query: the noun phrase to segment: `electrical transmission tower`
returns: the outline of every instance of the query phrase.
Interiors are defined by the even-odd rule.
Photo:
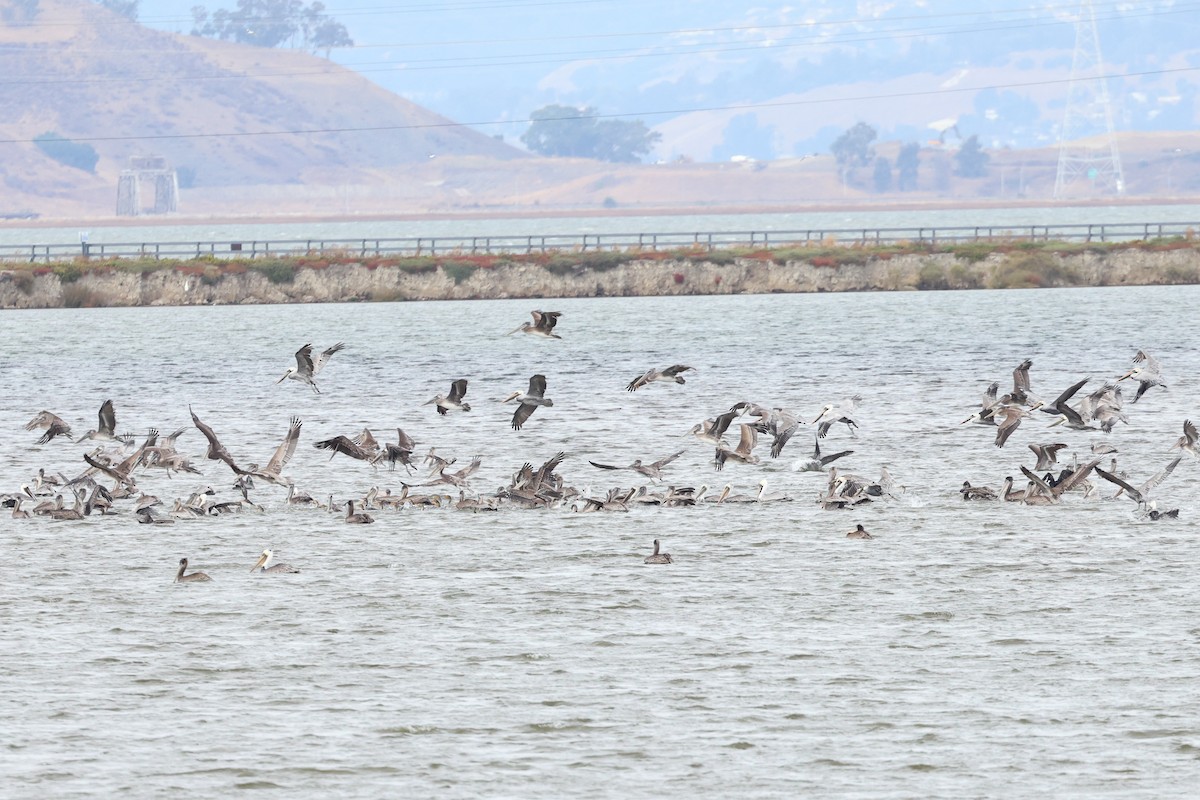
[[[1055,199],[1073,195],[1124,194],[1125,187],[1113,122],[1111,99],[1107,89],[1094,13],[1091,0],[1083,0],[1076,26],[1076,39],[1065,114],[1059,138],[1059,155],[1054,193]]]

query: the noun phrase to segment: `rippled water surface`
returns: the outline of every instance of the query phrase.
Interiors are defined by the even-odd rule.
[[[562,311],[562,342],[507,335],[538,301],[3,312],[0,490],[15,491],[39,470],[78,475],[87,443],[36,444],[23,424],[46,407],[86,432],[105,398],[115,400],[120,431],[187,426],[189,404],[242,463],[267,461],[295,413],[305,421],[299,451],[285,472],[314,497],[358,498],[372,486],[399,491],[406,476],[313,449],[313,441],[369,427],[384,442],[400,428],[461,465],[480,454],[474,489],[492,493],[523,464],[567,452],[560,474],[591,494],[645,482],[633,472],[599,472],[588,460],[619,464],[685,451],[667,470],[667,484],[788,493],[794,501],[576,514],[566,508],[475,514],[447,509],[375,511],[376,525],[354,527],[323,511],[288,508],[281,488],[261,484],[253,495],[267,512],[142,527],[129,511],[75,522],[4,519],[0,561],[0,792],[4,797],[195,796],[481,797],[1187,797],[1200,785],[1200,618],[1197,613],[1198,463],[1189,455],[1154,495],[1181,519],[1149,523],[1109,483],[1050,508],[962,502],[961,481],[994,486],[1033,462],[1027,443],[1064,441],[1084,459],[1103,434],[1049,428],[1050,417],[1027,420],[1001,451],[986,428],[958,424],[977,407],[982,390],[1029,356],[1034,390],[1048,400],[1079,378],[1116,379],[1140,347],[1160,357],[1169,389],[1153,388],[1110,436],[1121,468],[1139,483],[1166,464],[1185,417],[1199,418],[1196,287],[1120,289],[564,300],[541,305]],[[792,469],[811,453],[812,434],[803,428],[778,459],[714,470],[711,448],[683,434],[742,398],[814,418],[822,404],[861,394],[859,436],[835,427],[823,447],[855,450],[838,465],[873,479],[885,463],[904,490],[894,499],[839,513],[816,507],[825,476]],[[178,441],[204,475],[139,474],[140,487],[169,501],[206,484],[232,499],[230,470],[203,457],[203,437],[191,428]],[[274,385],[300,344],[348,343],[320,376],[320,396],[292,381]],[[520,433],[508,429],[511,407],[495,401],[544,372],[555,407],[539,409]],[[677,362],[697,367],[685,384],[622,390],[641,371]],[[440,417],[421,403],[466,376],[472,412]],[[303,572],[279,578],[247,574],[264,546]],[[185,555],[212,583],[173,585],[176,561]],[[675,556],[671,566],[643,565],[655,537]],[[872,542],[844,538],[858,522],[877,534]]]

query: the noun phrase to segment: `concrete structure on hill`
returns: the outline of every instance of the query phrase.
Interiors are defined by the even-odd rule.
[[[163,156],[132,156],[130,160],[130,166],[120,173],[118,181],[116,215],[121,216],[137,216],[143,213],[160,214],[178,212],[178,178],[176,172]],[[148,209],[143,207],[141,199],[141,185],[143,181],[152,182],[154,189],[154,204]]]

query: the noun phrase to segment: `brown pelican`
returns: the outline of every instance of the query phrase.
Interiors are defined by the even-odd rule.
[[[155,515],[150,506],[146,506],[136,509],[136,513],[138,524],[157,524],[164,525],[175,524],[175,519],[168,517],[162,517]]]
[[[685,380],[682,376],[683,372],[695,369],[686,365],[676,364],[661,370],[651,369],[628,384],[625,390],[632,392],[653,382],[664,381],[672,381],[678,384],[686,384]]]
[[[1154,521],[1165,519],[1178,519],[1180,509],[1177,508],[1165,511],[1160,511],[1157,507],[1156,501],[1151,501],[1144,516]]]
[[[526,333],[547,338],[561,339],[562,337],[552,331],[562,313],[555,311],[544,312],[539,310],[531,310],[532,322],[526,322],[512,331],[508,335],[520,332]]]
[[[1095,471],[1102,477],[1120,487],[1118,494],[1126,494],[1138,504],[1141,509],[1147,507],[1149,502],[1148,496],[1151,491],[1166,479],[1180,462],[1182,457],[1176,457],[1169,464],[1138,487],[1133,486],[1117,476],[1096,467]]]
[[[1026,490],[1019,490],[1013,489],[1013,477],[1007,476],[1004,481],[1004,487],[1000,495],[1005,501],[1014,502],[1021,502],[1026,496]]]
[[[1047,479],[1040,478],[1032,471],[1023,465],[1020,468],[1023,474],[1035,485],[1042,495],[1047,496],[1052,502],[1056,502],[1061,495],[1071,490],[1077,486],[1086,487],[1088,476],[1100,461],[1101,457],[1096,458],[1074,470],[1064,470],[1058,481],[1052,483]]]
[[[811,424],[818,425],[818,436],[824,439],[832,425],[839,422],[846,424],[852,436],[854,434],[854,429],[859,427],[854,416],[858,404],[862,399],[860,395],[855,395],[843,400],[839,407],[829,403],[822,407],[821,411]]]
[[[720,446],[723,442],[723,435],[733,420],[742,414],[745,408],[745,404],[738,404],[729,411],[709,420],[699,423],[688,432],[701,441]]]
[[[534,374],[529,381],[528,391],[524,394],[517,392],[512,393],[502,401],[506,403],[515,400],[520,403],[514,413],[511,424],[512,430],[520,430],[522,426],[529,418],[538,406],[553,406],[553,400],[543,397],[546,390],[546,377],[541,374]]]
[[[1056,458],[1058,451],[1067,447],[1068,445],[1064,443],[1055,443],[1046,445],[1028,444],[1030,450],[1034,453],[1037,458],[1037,464],[1033,469],[1039,472],[1043,472],[1049,470],[1057,463]]]
[[[320,507],[320,502],[305,492],[296,493],[294,484],[289,483],[286,501],[289,505],[304,506],[313,506]]]
[[[681,450],[650,464],[644,464],[639,458],[627,467],[621,467],[589,461],[594,467],[607,470],[617,470],[626,469],[634,471],[653,480],[662,480],[662,468],[674,460],[685,451]]]
[[[1031,403],[1029,370],[1033,363],[1031,359],[1026,359],[1017,366],[1012,373],[1013,381],[1013,390],[1010,396],[1011,401],[1016,404],[1025,405]]]
[[[70,426],[59,416],[47,410],[42,410],[37,414],[24,426],[25,430],[30,431],[37,429],[48,429],[55,425],[64,428],[69,432]]]
[[[415,446],[414,440],[398,427],[397,432],[397,440],[395,444],[387,443],[383,451],[373,458],[373,462],[385,459],[390,462],[393,471],[397,462],[402,463],[410,474],[413,470],[413,465],[411,459]]]
[[[205,572],[195,572],[184,575],[188,565],[188,558],[181,558],[179,562],[179,567],[174,583],[203,582],[212,580]]]
[[[283,478],[281,474],[282,470],[294,455],[303,423],[299,417],[293,416],[290,422],[290,427],[283,441],[277,448],[265,467],[259,471],[256,464],[251,464],[245,471],[247,475],[260,478],[276,485],[285,485],[291,482],[291,478]]]
[[[1074,427],[1078,424],[1083,425],[1084,423],[1079,412],[1069,406],[1068,402],[1091,378],[1084,378],[1066,389],[1049,404],[1039,404],[1040,410],[1048,414],[1063,416],[1068,427]]]
[[[466,379],[458,379],[452,382],[448,395],[438,395],[422,405],[435,404],[438,413],[443,416],[452,410],[459,410],[469,412],[472,407],[462,400],[467,391],[468,383]]]
[[[857,524],[855,529],[846,534],[847,538],[860,539],[871,539],[876,538],[866,530],[862,524]]]
[[[796,461],[793,465],[793,471],[825,471],[832,462],[853,453],[853,450],[846,450],[825,456],[821,455],[819,443],[819,437],[814,437],[814,448],[812,457],[809,459],[801,459]]]
[[[654,539],[654,549],[653,554],[644,559],[644,563],[649,564],[668,564],[673,563],[672,556],[668,553],[660,552],[660,540]]]
[[[740,424],[741,434],[738,445],[732,451],[722,446],[717,446],[715,458],[717,469],[721,471],[727,459],[747,464],[758,464],[760,459],[751,452],[757,443],[757,432],[754,426],[746,423]]]
[[[351,524],[367,524],[372,523],[376,520],[369,514],[364,512],[355,512],[354,508],[355,504],[355,500],[348,500],[346,504],[346,511],[345,522]]]
[[[273,551],[265,548],[260,557],[250,571],[251,573],[264,574],[285,574],[298,573],[301,571],[288,564],[277,564],[268,566],[273,556]]]
[[[89,431],[75,441],[80,442],[86,439],[106,441],[118,441],[127,442],[129,437],[118,437],[115,433],[116,421],[113,403],[110,398],[103,403],[98,413],[98,429]]]
[[[194,424],[208,440],[209,446],[205,457],[211,460],[219,460],[224,462],[232,469],[234,473],[240,475],[245,471],[237,466],[229,452],[219,441],[213,429],[201,421],[189,405],[189,410]]]
[[[1193,456],[1200,457],[1200,448],[1197,444],[1197,430],[1194,424],[1190,420],[1186,420],[1183,424],[1183,435],[1173,444],[1169,450],[1179,449],[1189,453]]]
[[[12,513],[12,518],[17,519],[26,519],[31,518],[30,511],[20,509],[22,500],[18,497],[14,501]]]
[[[994,443],[996,447],[1002,448],[1008,439],[1020,424],[1022,419],[1031,416],[1030,412],[1018,406],[1009,405],[1000,407],[994,414],[997,421],[997,430]]]
[[[290,367],[276,383],[278,384],[289,378],[309,385],[315,393],[320,393],[314,379],[333,355],[345,348],[345,343],[339,342],[314,357],[311,343],[306,344],[296,352],[295,356],[297,363],[297,367]]]
[[[446,473],[444,466],[438,469],[437,477],[427,483],[419,484],[423,486],[430,486],[442,484],[449,484],[461,488],[468,488],[468,478],[478,470],[481,464],[481,458],[477,455],[467,466],[454,473]]]
[[[980,486],[972,486],[968,481],[964,481],[961,489],[959,490],[962,495],[964,500],[970,501],[979,500],[988,501],[997,499],[997,495],[995,491],[988,487]]]
[[[361,460],[373,464],[377,453],[364,447],[356,440],[343,435],[340,435],[316,442],[313,446],[319,449],[328,449],[332,451],[331,459],[339,453],[346,455],[357,460]]]
[[[1137,401],[1149,388],[1156,386],[1167,387],[1161,376],[1161,368],[1158,360],[1140,349],[1133,358],[1134,367],[1117,380],[1133,378],[1139,382],[1139,386],[1133,402]]]

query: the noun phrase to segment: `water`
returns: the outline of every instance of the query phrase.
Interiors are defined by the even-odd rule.
[[[740,214],[559,217],[373,220],[286,222],[99,225],[85,229],[90,243],[98,244],[155,242],[321,240],[433,237],[485,237],[602,234],[743,232],[978,226],[1007,227],[1115,223],[1188,223],[1200,220],[1200,205],[1173,205],[1059,206],[999,209],[979,208],[884,210],[868,208],[819,212]],[[77,244],[85,231],[77,227],[29,227],[18,222],[0,225],[0,245]]]
[[[255,491],[267,512],[142,527],[129,512],[77,522],[6,520],[0,557],[0,783],[5,797],[228,796],[253,788],[258,796],[631,797],[1161,797],[1190,795],[1200,779],[1200,640],[1196,601],[1198,464],[1189,456],[1155,494],[1162,506],[1182,508],[1177,522],[1139,521],[1131,501],[1070,497],[1054,508],[962,503],[956,490],[964,479],[993,486],[1033,461],[1027,443],[1063,441],[1083,456],[1102,435],[1046,427],[1050,418],[1026,421],[1001,451],[986,428],[963,425],[986,385],[1031,356],[1034,391],[1048,398],[1086,374],[1098,382],[1122,375],[1138,347],[1161,358],[1169,389],[1153,388],[1111,436],[1121,465],[1138,483],[1162,467],[1186,417],[1197,418],[1196,286],[1032,291],[557,300],[562,342],[501,335],[525,320],[533,301],[4,312],[1,488],[14,491],[40,468],[78,474],[86,444],[36,445],[22,424],[46,407],[87,431],[104,399],[114,398],[120,431],[187,426],[189,404],[242,463],[267,461],[295,413],[305,420],[299,450],[285,472],[313,496],[359,497],[370,485],[399,491],[402,475],[313,449],[313,441],[370,427],[385,442],[399,424],[426,450],[484,462],[472,486],[489,493],[522,465],[568,451],[560,472],[576,487],[640,486],[640,476],[589,467],[685,452],[667,468],[667,483],[789,492],[793,502],[572,515],[567,509],[472,514],[448,509],[376,511],[377,524],[351,527],[323,511],[288,509],[278,486]],[[813,445],[803,429],[776,461],[713,470],[711,449],[681,435],[740,398],[789,407],[811,420],[821,405],[856,392],[863,396],[859,437],[835,427],[824,447],[854,449],[839,465],[872,478],[885,463],[905,490],[897,499],[846,512],[821,511],[814,502],[825,477],[790,469]],[[178,444],[200,464],[203,476],[139,475],[141,488],[170,500],[206,483],[230,498],[231,471],[203,458],[203,438],[189,429]],[[324,346],[348,342],[319,377],[320,396],[292,381],[274,385],[302,342]],[[556,406],[539,409],[520,433],[508,429],[511,408],[494,401],[542,371]],[[685,384],[622,390],[643,369],[682,362],[697,368]],[[440,417],[421,403],[467,376],[472,412]],[[247,570],[266,546],[302,574],[255,578]],[[209,584],[172,584],[181,556],[214,578]],[[676,559],[672,566],[642,565],[656,537]],[[872,542],[844,538],[857,522],[878,535]]]

